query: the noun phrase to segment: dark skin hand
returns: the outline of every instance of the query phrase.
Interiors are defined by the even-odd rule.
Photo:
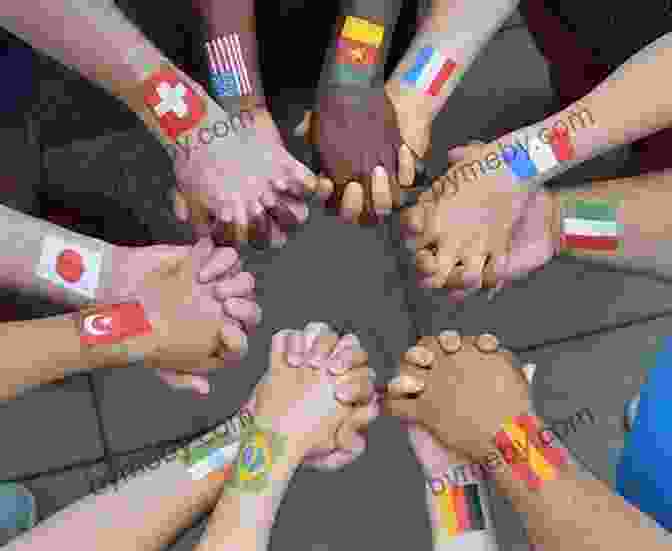
[[[413,185],[405,173],[401,179],[399,174],[401,166],[397,159],[403,142],[394,105],[383,88],[356,91],[337,89],[332,89],[320,98],[316,110],[312,115],[308,132],[309,142],[315,146],[322,160],[323,171],[329,182],[321,181],[320,194],[327,199],[326,206],[332,212],[339,212],[345,221],[366,224],[376,223],[389,214],[393,208],[401,206],[401,185]],[[374,172],[375,167],[382,167],[383,171]]]

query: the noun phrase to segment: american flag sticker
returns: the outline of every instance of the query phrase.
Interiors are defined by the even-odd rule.
[[[233,97],[238,96],[252,95],[253,91],[242,49],[238,33],[216,38],[205,43],[212,84],[217,96]]]

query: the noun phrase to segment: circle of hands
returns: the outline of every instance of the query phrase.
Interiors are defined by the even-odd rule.
[[[159,245],[140,249],[116,248],[109,284],[101,290],[100,301],[111,303],[134,299],[141,302],[154,329],[151,335],[134,338],[148,366],[154,367],[162,380],[175,388],[192,388],[203,394],[209,393],[208,370],[237,362],[247,353],[247,337],[262,320],[254,292],[255,282],[232,247],[215,248],[215,244],[268,243],[278,248],[286,244],[288,232],[308,220],[307,193],[315,190],[331,212],[351,223],[378,223],[401,203],[402,188],[413,185],[416,159],[429,149],[430,127],[419,125],[387,89],[382,88],[355,95],[335,90],[325,95],[296,131],[320,152],[325,172],[318,178],[288,153],[268,111],[257,110],[251,127],[195,147],[173,161],[178,184],[173,197],[176,217],[193,224],[201,238],[194,247]],[[366,353],[355,335],[338,336],[327,324],[309,323],[304,330],[283,330],[273,337],[269,369],[255,389],[248,407],[294,439],[306,463],[320,469],[337,469],[356,459],[365,450],[367,426],[383,411],[401,419],[423,467],[429,472],[440,464],[478,459],[505,418],[531,410],[527,381],[514,367],[515,359],[493,336],[463,337],[453,331],[422,339],[403,356],[399,375],[384,394],[375,392]],[[452,168],[420,196],[418,203],[402,212],[403,238],[415,254],[419,286],[449,289],[449,297],[457,301],[482,288],[497,289],[546,263],[555,251],[551,232],[552,206],[547,193],[507,189],[498,173],[486,175],[478,186],[454,185],[460,163],[477,161],[486,145],[475,143],[449,151]],[[227,114],[209,97],[208,117],[225,119]]]

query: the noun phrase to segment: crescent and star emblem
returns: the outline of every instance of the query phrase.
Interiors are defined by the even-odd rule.
[[[83,325],[86,332],[92,335],[103,335],[108,334],[111,330],[112,322],[112,318],[97,314],[88,316],[84,320]]]

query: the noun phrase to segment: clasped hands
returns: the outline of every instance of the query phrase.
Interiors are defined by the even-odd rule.
[[[302,330],[283,330],[273,336],[269,368],[253,392],[250,402],[255,416],[260,416],[273,431],[287,438],[290,457],[323,470],[338,468],[353,461],[365,450],[367,428],[381,411],[401,419],[408,431],[411,444],[426,472],[431,473],[436,466],[480,461],[494,449],[494,437],[506,419],[532,411],[528,382],[512,353],[501,347],[493,335],[463,336],[453,331],[446,331],[436,337],[424,337],[403,355],[397,377],[386,386],[384,391],[374,385],[375,374],[357,337],[351,334],[340,337],[325,323],[310,323]]]

